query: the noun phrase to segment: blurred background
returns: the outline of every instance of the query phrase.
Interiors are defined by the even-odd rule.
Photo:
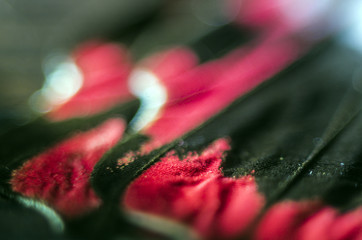
[[[129,48],[135,61],[162,48],[174,45],[186,44],[195,41],[203,35],[225,24],[231,23],[243,8],[243,1],[209,0],[176,0],[172,1],[154,0],[80,0],[76,1],[66,0],[0,0],[0,124],[4,119],[15,118],[28,118],[32,116],[32,112],[27,101],[31,95],[41,87],[46,77],[46,64],[50,57],[56,55],[66,55],[79,44],[90,39],[100,39],[122,43]],[[310,1],[288,1],[294,3],[285,8],[285,14],[295,25],[307,20],[312,22],[311,26],[318,26],[318,33],[328,30],[338,28],[337,35],[341,42],[347,43],[357,52],[362,41],[362,1],[354,0],[343,1],[333,0]],[[232,8],[228,2],[233,2]],[[277,2],[289,2],[281,0]]]
[[[192,11],[199,11],[200,17],[205,13],[217,16],[222,11],[220,1],[207,1],[207,5],[197,0],[197,4],[206,6],[196,6],[189,1],[133,0],[82,0],[78,1],[34,0],[30,1],[22,0],[0,0],[0,111],[16,114],[28,112],[29,108],[27,102],[30,95],[35,91],[40,88],[45,78],[43,70],[44,62],[49,55],[62,52],[67,53],[79,43],[91,39],[99,39],[118,41],[132,46],[134,57],[138,58],[153,48],[168,43],[172,44],[186,42],[201,35],[203,31],[208,31],[208,24],[198,20]],[[169,31],[165,32],[162,30],[173,24]],[[145,37],[140,37],[140,33],[143,29]],[[187,32],[181,29],[187,27]],[[150,27],[146,32],[145,27]]]

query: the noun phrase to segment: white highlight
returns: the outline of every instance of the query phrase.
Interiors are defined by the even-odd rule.
[[[181,223],[167,219],[162,217],[133,210],[126,210],[125,215],[131,222],[137,225],[151,230],[160,233],[169,238],[177,240],[182,240],[186,239],[193,240],[197,240],[201,237],[192,229]]]
[[[38,91],[34,93],[30,100],[30,104],[32,108],[36,111],[41,113],[45,113],[51,111],[54,107],[58,106],[67,101],[77,93],[82,86],[83,82],[83,77],[80,71],[74,62],[70,59],[66,59],[56,64],[52,71],[47,74],[47,69],[45,69],[46,74],[46,80],[42,88]],[[47,60],[52,64],[54,64],[54,59]],[[60,56],[53,57],[59,60]]]
[[[358,0],[348,0],[350,1],[346,1],[345,5],[344,14],[345,20],[347,23],[347,30],[341,34],[341,41],[353,49],[358,51],[362,53],[362,1]]]
[[[167,98],[167,91],[160,81],[157,76],[150,71],[146,69],[138,68],[133,71],[130,76],[129,81],[129,85],[131,92],[135,95],[141,99],[141,105],[133,120],[131,122],[131,126],[136,132],[144,128],[150,123],[156,119],[161,109],[166,102]]]
[[[16,198],[18,202],[27,207],[35,210],[44,216],[48,221],[52,229],[56,232],[60,233],[64,231],[64,224],[60,216],[52,209],[43,203],[35,200],[22,197],[21,197],[20,196]]]

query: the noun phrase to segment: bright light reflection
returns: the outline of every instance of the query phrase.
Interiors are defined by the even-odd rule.
[[[341,36],[341,38],[342,42],[346,44],[355,50],[356,50],[362,53],[362,1],[358,0],[349,0],[351,1],[346,1],[344,16],[346,19],[348,26],[347,31],[344,32]]]
[[[83,82],[83,77],[80,71],[74,62],[70,59],[66,59],[56,64],[52,71],[45,69],[46,77],[45,83],[41,89],[35,93],[33,95],[30,99],[30,104],[32,108],[36,111],[41,113],[45,113],[51,111],[54,107],[58,106],[67,101],[77,93],[82,86]],[[48,61],[54,64],[54,58],[60,59],[58,55]]]
[[[27,207],[33,209],[43,215],[48,221],[53,230],[60,233],[64,231],[64,224],[61,218],[54,210],[43,203],[34,199],[27,198],[18,196],[20,197],[15,198],[19,201],[18,202]]]
[[[141,101],[141,105],[133,120],[131,122],[131,126],[136,132],[142,129],[157,118],[158,114],[165,103],[167,99],[167,91],[160,81],[157,76],[150,71],[143,69],[135,69],[131,74],[129,81],[129,86],[132,93],[138,97]]]

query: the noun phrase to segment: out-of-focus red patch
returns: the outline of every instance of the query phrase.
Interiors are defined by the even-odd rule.
[[[143,68],[150,70],[163,81],[166,86],[168,85],[167,81],[197,66],[198,60],[197,56],[189,49],[184,47],[177,47],[163,51],[157,53],[148,57],[141,62],[138,67]]]
[[[89,178],[94,166],[104,153],[118,142],[122,136],[125,128],[125,122],[120,119],[111,119],[96,128],[87,132],[80,133],[61,143],[28,161],[19,169],[14,171],[12,176],[11,183],[13,190],[26,196],[44,200],[65,216],[72,217],[82,214],[100,205],[101,201],[95,194],[90,185]]]
[[[312,214],[321,207],[321,203],[317,202],[301,202],[301,203],[289,201],[278,204],[270,209],[264,217],[260,224],[258,228],[257,233],[256,239],[290,239],[290,237],[294,235],[294,233],[299,226],[308,216]]]
[[[177,220],[191,226],[204,237],[209,238],[229,238],[234,237],[245,229],[254,218],[264,203],[264,199],[257,191],[257,187],[253,176],[247,176],[237,179],[224,177],[219,168],[225,151],[230,149],[227,139],[219,139],[213,143],[199,154],[195,153],[189,153],[185,158],[181,159],[171,151],[157,163],[148,169],[129,186],[125,194],[124,203],[126,207],[130,209],[158,215]]]
[[[298,202],[289,201],[279,203],[272,207],[266,214],[259,225],[257,230],[255,239],[262,240],[281,240],[285,239],[312,240],[317,240],[321,239],[330,240],[361,239],[362,235],[362,208],[359,208],[350,212],[342,214],[332,207],[323,206],[320,202],[310,201]]]
[[[272,28],[282,23],[282,15],[280,10],[281,1],[276,0],[272,1],[264,0],[228,0],[226,5],[230,12],[233,17],[238,8],[238,14],[235,21],[243,25],[247,25],[252,27],[263,28]]]
[[[83,84],[81,88],[71,99],[57,107],[48,114],[48,117],[53,120],[63,120],[68,118],[77,117],[95,114],[106,110],[124,101],[127,101],[133,98],[128,88],[127,82],[132,66],[129,54],[126,49],[116,44],[108,43],[89,42],[82,45],[74,51],[73,58],[83,77]]]
[[[162,81],[166,83],[166,87],[170,95],[165,105],[159,114],[158,119],[141,131],[149,135],[153,138],[150,143],[144,146],[146,152],[170,142],[196,127],[223,109],[238,97],[254,88],[261,83],[288,66],[293,61],[303,52],[299,44],[295,41],[291,39],[282,40],[274,38],[276,36],[271,36],[253,47],[237,49],[221,59],[206,63],[183,73],[175,77]]]

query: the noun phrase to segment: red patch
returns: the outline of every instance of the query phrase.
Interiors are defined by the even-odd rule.
[[[246,176],[239,179],[229,178],[224,177],[219,168],[225,151],[229,150],[230,147],[226,139],[219,139],[206,148],[201,154],[189,153],[187,157],[181,159],[171,152],[159,162],[154,165],[147,170],[130,185],[125,194],[124,202],[127,208],[148,213],[159,215],[177,220],[189,225],[199,232],[203,237],[212,238],[226,238],[233,237],[243,231],[254,218],[264,203],[264,199],[257,191],[257,187],[253,176]]]
[[[91,42],[83,45],[78,48],[73,55],[73,58],[81,72],[83,77],[83,84],[81,88],[70,100],[54,109],[47,116],[53,120],[63,120],[69,118],[89,115],[98,113],[106,110],[124,101],[127,101],[133,98],[128,88],[128,79],[132,66],[129,55],[125,49],[118,45],[109,43],[105,44]]]
[[[286,67],[298,57],[303,51],[297,42],[291,39],[285,40],[276,40],[275,36],[271,36],[253,48],[242,48],[234,51],[222,59],[207,63],[192,69],[171,79],[165,80],[168,92],[172,93],[163,109],[159,115],[158,119],[149,126],[141,131],[146,134],[152,136],[152,140],[148,145],[144,146],[146,152],[170,142],[193,129],[223,109],[240,96],[248,92]]]
[[[14,171],[11,183],[13,190],[24,195],[24,196],[37,198],[44,200],[61,213],[69,217],[82,214],[89,210],[99,206],[101,202],[90,186],[89,178],[94,166],[104,153],[116,144],[122,136],[125,128],[125,122],[120,119],[111,119],[94,129],[84,133],[80,133],[61,143],[28,161],[19,169]]]
[[[302,202],[295,202],[290,201],[286,202],[278,203],[269,210],[262,220],[257,230],[255,239],[266,240],[281,240],[285,239],[316,240],[322,239],[331,240],[358,239],[362,239],[362,208],[343,214],[338,213],[336,209],[329,207],[322,206],[320,203],[308,201]]]
[[[138,66],[140,68],[144,68],[150,70],[161,79],[166,86],[173,85],[174,83],[168,81],[177,76],[197,66],[198,60],[195,54],[191,50],[184,47],[178,47],[157,53],[143,60]]]
[[[253,27],[267,29],[265,28],[270,28],[269,29],[281,24],[284,19],[281,10],[281,1],[257,0],[228,0],[226,5],[229,10],[231,16],[237,15],[235,21],[243,25],[247,25]]]

